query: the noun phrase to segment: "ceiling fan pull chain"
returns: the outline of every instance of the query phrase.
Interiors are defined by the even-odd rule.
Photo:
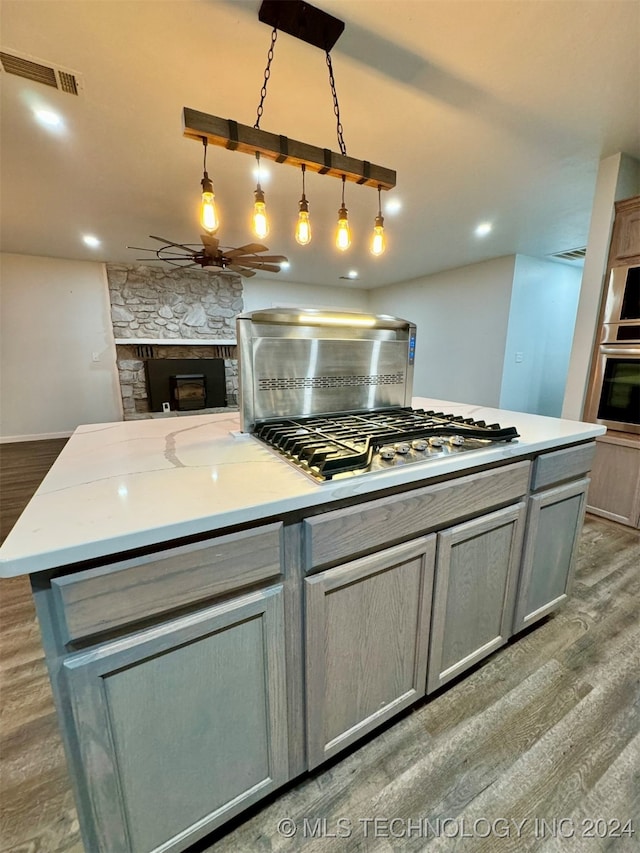
[[[264,108],[264,103],[267,92],[267,86],[271,71],[271,65],[274,55],[274,48],[278,33],[277,28],[274,27],[271,35],[271,42],[268,53],[267,63],[264,74],[264,80],[260,95],[260,101],[257,110],[257,117],[254,126],[255,129],[259,129],[260,123]]]
[[[341,154],[346,157],[346,146],[343,137],[343,128],[340,117],[340,112],[334,77],[330,52],[326,50],[326,61],[329,71],[329,79],[334,105],[334,112],[337,122],[337,139]]]

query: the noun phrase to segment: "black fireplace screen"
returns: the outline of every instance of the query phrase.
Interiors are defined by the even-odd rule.
[[[225,407],[227,404],[224,359],[150,359],[145,362],[148,394],[150,411],[160,412],[168,403],[170,410],[188,410]]]

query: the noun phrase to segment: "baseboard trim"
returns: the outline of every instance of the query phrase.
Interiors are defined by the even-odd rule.
[[[4,436],[0,436],[0,444],[5,443],[25,442],[41,440],[68,438],[73,434],[73,430],[61,432],[27,435]]]

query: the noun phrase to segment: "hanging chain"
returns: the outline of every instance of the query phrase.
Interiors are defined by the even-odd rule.
[[[339,147],[342,155],[346,157],[346,146],[343,137],[343,129],[340,117],[340,112],[336,89],[330,53],[328,50],[326,53],[326,61],[329,71],[329,76],[330,84],[334,105],[334,112],[337,122],[337,138]]]
[[[264,109],[264,103],[267,92],[267,87],[271,71],[271,65],[274,55],[274,48],[278,32],[274,26],[271,36],[271,42],[268,53],[267,63],[264,74],[264,80],[260,95],[260,101],[257,110],[257,117],[254,126],[255,129],[259,129],[261,119]]]

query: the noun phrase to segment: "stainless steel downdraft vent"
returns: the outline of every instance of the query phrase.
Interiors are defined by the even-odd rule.
[[[586,247],[584,247],[557,253],[551,254],[550,257],[561,260],[568,261],[584,261],[586,254]]]
[[[77,73],[38,61],[31,57],[22,56],[5,50],[0,50],[0,64],[4,72],[55,88],[72,95],[79,95],[82,88],[81,76]]]

